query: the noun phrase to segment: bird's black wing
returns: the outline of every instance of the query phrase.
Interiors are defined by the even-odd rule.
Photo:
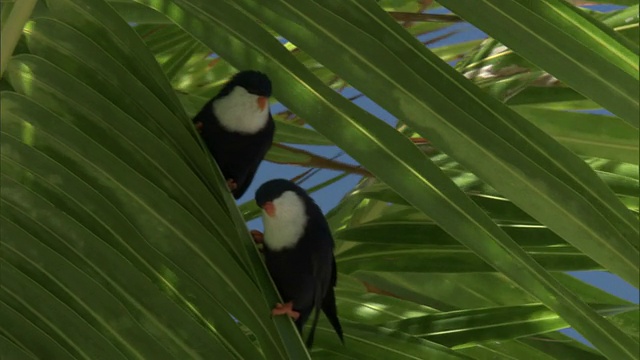
[[[194,125],[202,124],[203,125],[211,121],[215,116],[213,113],[213,102],[215,98],[206,102],[198,112],[193,118],[192,121]]]
[[[237,188],[231,192],[235,199],[239,199],[246,191],[252,182],[258,167],[261,161],[257,161],[245,170],[244,178],[241,181],[237,182]]]
[[[243,195],[251,184],[259,166],[267,152],[271,144],[271,142],[264,147],[264,149],[260,149],[260,153],[256,154],[256,156],[253,160],[251,164],[246,168],[242,178],[237,183],[237,188],[233,192],[234,197],[237,199]]]
[[[255,135],[253,136],[251,141],[255,142],[256,148],[254,149],[255,153],[251,154],[251,159],[244,172],[242,179],[236,179],[238,187],[233,192],[234,197],[237,199],[243,195],[252,182],[259,166],[272,144],[275,128],[274,121],[269,113],[269,119],[265,128]]]
[[[315,280],[314,293],[314,303],[313,307],[315,311],[314,317],[312,323],[309,334],[307,338],[306,344],[307,348],[311,349],[314,339],[315,331],[319,317],[320,311],[322,307],[323,297],[324,292],[323,285],[324,285],[321,280],[323,276],[324,269],[322,269],[321,260],[317,257],[312,258],[313,274]]]
[[[339,337],[342,343],[344,343],[343,336],[343,331],[337,315],[337,311],[335,295],[334,287],[336,286],[337,280],[337,270],[336,266],[335,259],[332,254],[332,269],[330,285],[327,290],[323,300],[322,301],[322,310],[325,314],[334,329]]]
[[[313,211],[318,213],[317,216],[310,216],[310,219],[316,219],[317,223],[312,224],[312,232],[318,235],[310,245],[314,247],[311,261],[312,267],[313,277],[315,281],[314,294],[314,308],[316,312],[313,321],[307,341],[307,347],[311,348],[320,310],[324,311],[332,325],[342,340],[342,330],[337,317],[334,288],[337,278],[335,260],[333,254],[333,239],[331,235],[330,229],[319,207],[314,203],[311,207]]]
[[[337,316],[337,310],[334,287],[335,281],[327,288],[325,293],[322,291],[322,284],[318,281],[316,284],[315,302],[314,306],[315,310],[314,318],[311,327],[306,343],[307,348],[311,348],[314,340],[315,330],[319,319],[320,309],[324,312],[335,331],[339,337],[342,343],[344,343],[342,327]],[[333,259],[333,273],[332,277],[335,278],[335,262]],[[324,293],[324,297],[321,296]]]

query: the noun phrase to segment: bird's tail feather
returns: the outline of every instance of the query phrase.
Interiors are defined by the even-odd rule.
[[[318,321],[319,320],[320,308],[318,305],[315,310],[315,312],[313,320],[309,334],[307,338],[306,345],[308,349],[311,349],[314,339],[315,332]]]
[[[322,304],[322,309],[343,344],[344,344],[343,331],[337,315],[337,309],[335,299],[335,293],[333,287],[329,287]]]

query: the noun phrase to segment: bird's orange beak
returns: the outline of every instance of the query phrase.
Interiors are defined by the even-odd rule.
[[[276,210],[274,204],[271,202],[265,202],[262,207],[262,209],[266,212],[269,217],[274,217],[276,214]]]
[[[259,96],[257,100],[258,107],[259,107],[262,112],[268,105],[268,99],[267,97]]]

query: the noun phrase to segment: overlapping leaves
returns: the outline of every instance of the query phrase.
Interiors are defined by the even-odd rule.
[[[251,1],[115,1],[110,4],[126,21],[137,23],[133,30],[101,0],[57,0],[37,9],[39,17],[26,28],[28,53],[13,58],[7,74],[13,91],[2,93],[2,232],[3,244],[2,349],[9,358],[42,357],[42,351],[62,357],[163,358],[303,358],[307,355],[288,319],[268,319],[268,306],[277,299],[240,216],[187,119],[236,69],[251,66],[268,72],[274,80],[276,95],[288,108],[278,118],[276,141],[297,144],[338,145],[380,179],[367,178],[328,215],[337,240],[336,252],[340,275],[337,298],[348,341],[343,348],[326,323],[320,323],[313,358],[469,358],[603,359],[597,352],[553,331],[572,325],[582,330],[607,356],[631,357],[637,334],[637,307],[556,271],[596,269],[614,270],[632,282],[637,272],[637,213],[638,207],[637,144],[632,84],[637,78],[637,56],[628,27],[637,26],[637,5],[607,16],[596,13],[583,14],[551,0],[542,3],[556,12],[525,19],[534,23],[575,24],[575,41],[552,37],[548,49],[564,41],[557,67],[515,46],[507,36],[531,36],[537,41],[546,39],[544,30],[531,35],[523,26],[509,32],[497,31],[508,23],[472,21],[525,58],[509,53],[496,63],[489,52],[497,46],[474,42],[435,49],[434,53],[448,61],[465,56],[472,67],[493,66],[491,79],[462,78],[412,38],[447,25],[402,22],[403,30],[372,1],[276,1],[267,3]],[[334,92],[345,86],[344,78],[401,120],[401,133],[374,118]],[[337,168],[319,156],[284,147],[273,147],[269,160]],[[568,73],[575,47],[602,55],[583,63],[584,77]],[[420,12],[427,6],[416,1],[380,1],[385,10]],[[599,108],[599,103],[624,119],[566,111]],[[549,72],[573,88],[534,82]],[[415,146],[404,134],[425,137],[435,149]],[[600,63],[620,69],[602,77],[595,73]],[[472,83],[511,105],[515,113],[479,90]],[[500,72],[514,63],[530,75]],[[542,202],[521,190],[524,185],[547,199]],[[294,43],[281,46],[271,28]],[[509,253],[519,259],[519,266],[505,267]],[[523,14],[501,9],[513,23]],[[612,103],[609,92],[632,100]],[[473,6],[490,8],[498,2],[483,1]],[[496,269],[516,279],[525,292]],[[602,320],[597,313],[608,316],[616,326]],[[42,347],[29,346],[34,335]],[[245,216],[256,216],[248,203]],[[555,141],[584,157],[579,159]],[[566,294],[551,302],[549,294]],[[601,19],[618,34],[593,19]],[[302,118],[315,128],[301,126]],[[454,9],[456,1],[442,1]],[[329,186],[342,175],[319,186]]]

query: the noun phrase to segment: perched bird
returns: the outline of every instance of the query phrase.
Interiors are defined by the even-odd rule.
[[[291,181],[283,179],[275,179],[262,184],[257,191],[255,198],[257,203],[262,209],[262,217],[264,225],[264,234],[255,230],[251,232],[255,240],[263,243],[266,266],[285,304],[278,303],[272,311],[273,315],[288,315],[293,318],[301,334],[304,325],[314,309],[316,310],[306,346],[311,348],[320,310],[324,312],[340,339],[343,340],[342,328],[337,315],[334,287],[336,286],[336,267],[333,251],[334,243],[328,224],[320,208],[304,190]]]
[[[242,196],[252,181],[258,166],[265,156],[272,143],[275,129],[275,125],[270,113],[268,100],[271,95],[271,81],[266,75],[260,72],[250,70],[239,72],[228,81],[217,95],[205,104],[193,120],[210,152],[220,168],[234,197],[238,199]]]

